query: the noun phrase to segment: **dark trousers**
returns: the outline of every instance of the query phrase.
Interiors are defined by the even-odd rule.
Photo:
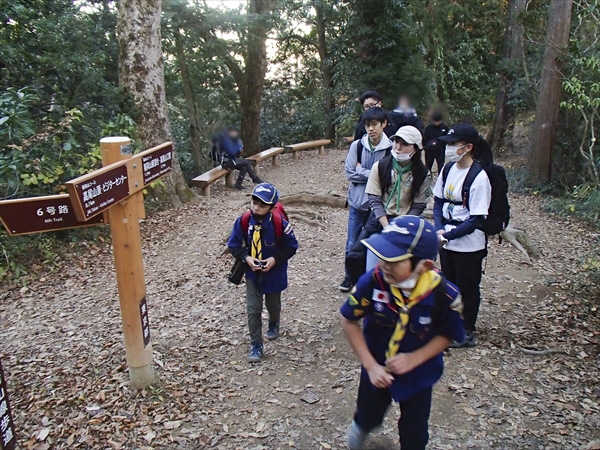
[[[230,170],[239,170],[239,176],[238,174],[237,184],[240,185],[243,183],[246,174],[249,174],[251,179],[254,181],[258,179],[258,177],[254,171],[251,163],[245,159],[239,158],[231,159],[223,161],[223,168]]]
[[[435,160],[437,163],[437,170],[438,174],[440,173],[445,161],[445,148],[440,149],[442,150],[437,149],[432,151],[425,150],[425,162],[427,167],[429,171],[431,171]]]
[[[257,286],[253,281],[246,278],[246,300],[248,323],[251,344],[263,343],[262,330],[263,295],[258,284]],[[269,316],[269,322],[276,322],[280,320],[281,308],[281,291],[264,295],[264,300]]]
[[[447,279],[458,287],[461,293],[463,304],[463,315],[465,331],[472,332],[476,330],[476,323],[481,301],[480,286],[482,275],[482,262],[487,254],[487,250],[485,249],[474,252],[459,252],[441,249],[440,254],[440,259],[442,271]]]
[[[428,421],[431,409],[432,391],[431,387],[419,392],[409,398],[399,402],[401,415],[398,424],[398,428],[401,450],[425,450],[429,438],[428,429]],[[378,389],[372,386],[368,379],[368,375],[363,372],[361,377],[357,402],[357,410],[353,419],[363,430],[370,431],[382,423],[386,412],[392,400],[389,389]]]

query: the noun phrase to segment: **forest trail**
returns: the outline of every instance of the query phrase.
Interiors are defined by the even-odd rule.
[[[248,344],[243,285],[235,288],[225,280],[232,258],[223,254],[224,243],[235,218],[244,210],[249,195],[218,186],[213,189],[213,196],[184,207],[151,215],[142,225],[148,303],[157,381],[154,386],[136,394],[129,390],[113,266],[109,242],[90,244],[88,251],[24,288],[0,293],[2,358],[8,380],[21,449],[93,448],[132,449],[343,449],[357,391],[359,366],[343,336],[337,311],[345,297],[336,288],[341,280],[348,210],[323,207],[315,209],[327,219],[322,225],[294,224],[301,248],[290,264],[290,287],[283,295],[282,338],[267,344],[264,362],[252,365],[246,362]],[[578,265],[598,252],[599,237],[579,224],[543,214],[536,198],[512,195],[513,223],[527,230],[533,242],[541,248],[545,256],[532,263],[508,244],[491,243],[484,277],[479,342],[476,348],[453,350],[447,354],[445,375],[435,388],[430,427],[430,449],[576,449],[600,438],[600,366],[599,362],[600,326],[599,313],[563,288],[576,280]],[[301,192],[345,194],[347,184],[343,172],[344,149],[331,149],[322,157],[311,151],[294,160],[285,154],[278,169],[267,165],[260,175],[277,186],[283,195]],[[392,406],[383,427],[369,439],[365,449],[398,449],[395,423],[398,409]]]

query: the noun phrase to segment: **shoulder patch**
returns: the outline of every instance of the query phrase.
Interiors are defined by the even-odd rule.
[[[362,298],[360,303],[362,307],[366,307],[370,305],[371,303],[368,299],[364,298]]]
[[[355,309],[353,312],[353,313],[355,317],[359,317],[363,315],[364,313],[365,312],[359,309]]]
[[[359,304],[359,303],[356,298],[352,295],[348,298],[348,302],[350,306],[358,306]]]

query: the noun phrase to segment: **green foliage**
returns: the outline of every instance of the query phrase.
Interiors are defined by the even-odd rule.
[[[548,205],[548,209],[553,212],[563,215],[568,215],[577,217],[585,220],[596,226],[600,217],[600,191],[598,188],[588,184],[582,184],[574,187],[567,195],[552,199]]]

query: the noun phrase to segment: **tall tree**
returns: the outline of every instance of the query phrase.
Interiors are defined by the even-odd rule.
[[[226,59],[226,64],[231,71],[239,90],[241,111],[242,115],[241,122],[241,135],[247,154],[252,155],[260,152],[260,117],[267,65],[266,42],[269,30],[270,14],[275,5],[276,0],[249,0],[247,13],[248,19],[248,25],[244,52],[243,50],[244,69],[241,68],[235,59],[231,57]]]
[[[533,182],[544,183],[550,181],[551,175],[552,152],[556,134],[556,127],[562,90],[562,60],[566,53],[569,36],[573,0],[552,0],[550,6],[546,37],[545,48],[542,65],[542,75],[531,142],[532,142],[531,152],[528,164],[528,181]]]
[[[161,0],[118,0],[117,36],[119,51],[119,84],[131,98],[137,111],[136,120],[138,135],[144,146],[148,148],[172,139],[172,135],[167,112],[161,39]],[[165,178],[166,190],[155,189],[154,194],[177,205],[191,200],[194,195],[185,182],[178,160],[174,157],[172,174]]]
[[[515,73],[521,63],[523,51],[522,44],[524,28],[519,19],[520,15],[527,9],[527,0],[510,0],[508,7],[505,33],[503,47],[503,57],[499,73],[500,79],[500,86],[497,94],[493,121],[487,136],[487,140],[495,153],[502,146],[504,134],[514,115],[514,110],[508,105],[508,101],[512,88]]]

